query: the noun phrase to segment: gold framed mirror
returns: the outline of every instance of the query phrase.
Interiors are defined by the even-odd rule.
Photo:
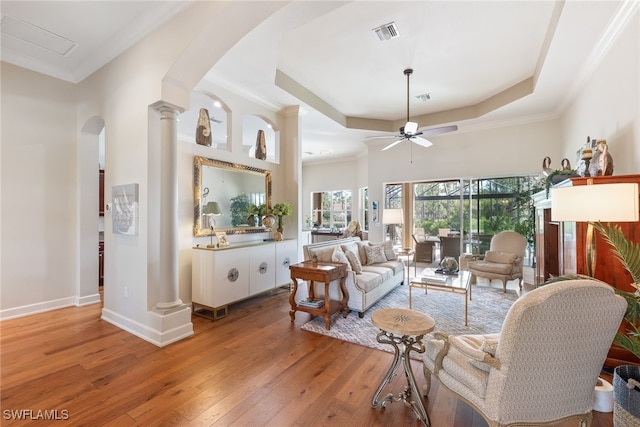
[[[249,210],[250,205],[265,205],[271,208],[271,171],[244,165],[198,156],[194,156],[194,237],[211,236],[212,231],[211,224],[217,230],[224,231],[228,234],[253,233],[268,231],[266,227],[250,224],[251,220]]]

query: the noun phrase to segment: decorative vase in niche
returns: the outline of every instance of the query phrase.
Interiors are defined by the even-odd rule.
[[[199,116],[197,124],[196,133],[196,144],[206,146],[211,146],[212,142],[212,138],[211,131],[209,114],[207,109],[201,108],[199,111]]]
[[[255,155],[256,159],[265,160],[267,155],[266,142],[264,131],[260,129],[257,134],[256,142]]]

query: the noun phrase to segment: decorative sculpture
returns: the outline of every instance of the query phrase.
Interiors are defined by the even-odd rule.
[[[589,168],[590,176],[605,176],[613,174],[614,165],[612,156],[608,151],[606,140],[602,139],[598,139],[594,148]]]
[[[209,114],[207,109],[201,108],[199,112],[199,116],[197,124],[196,133],[196,143],[200,145],[207,146],[211,146],[212,140]]]
[[[264,160],[266,159],[267,155],[266,141],[264,131],[260,129],[257,134],[255,154],[255,158],[259,159]]]

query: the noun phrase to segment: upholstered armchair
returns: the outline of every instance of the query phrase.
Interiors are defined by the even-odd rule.
[[[519,289],[522,290],[523,266],[527,242],[523,236],[514,231],[502,231],[492,237],[489,250],[485,252],[483,260],[473,261],[469,262],[468,269],[472,274],[472,284],[475,280],[475,277],[481,277],[489,279],[498,279],[502,281],[503,285],[503,291],[506,292],[506,285],[509,280],[519,279]]]
[[[424,395],[429,393],[432,374],[442,384],[471,405],[487,422],[491,427],[517,425],[544,425],[567,419],[578,419],[581,427],[588,427],[591,423],[595,387],[605,359],[626,308],[626,301],[615,293],[611,286],[595,280],[569,280],[546,285],[524,294],[511,306],[499,333],[486,335],[454,335],[439,334],[425,342],[426,351],[423,357],[425,382]]]

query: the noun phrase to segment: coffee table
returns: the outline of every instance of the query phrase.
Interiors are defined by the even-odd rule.
[[[464,294],[465,300],[465,326],[468,326],[468,303],[472,298],[470,282],[471,272],[462,270],[455,274],[441,274],[436,272],[436,269],[430,268],[425,268],[421,275],[410,281],[409,286],[409,309],[412,309],[412,288],[417,288],[424,289],[426,294],[428,289]]]

